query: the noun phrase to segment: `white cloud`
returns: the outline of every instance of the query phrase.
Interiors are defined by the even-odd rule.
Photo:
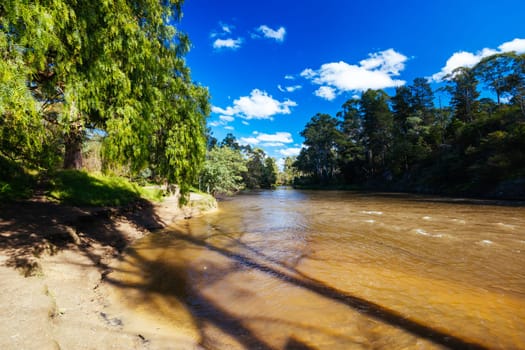
[[[460,67],[465,67],[470,68],[474,66],[484,58],[495,54],[515,51],[517,53],[525,53],[525,39],[517,38],[511,41],[499,45],[498,50],[487,48],[485,48],[475,53],[464,51],[460,51],[455,53],[447,60],[445,65],[439,72],[432,75],[431,79],[436,82],[442,81],[456,69]]]
[[[229,130],[234,130],[234,127],[232,126],[225,126],[224,129]]]
[[[309,68],[305,69],[300,73],[300,76],[305,78],[308,79],[312,79],[317,75],[315,71]]]
[[[217,121],[215,121],[207,123],[211,126],[216,127],[220,125],[221,125],[221,123]]]
[[[295,156],[299,155],[300,151],[301,151],[302,147],[294,147],[290,148],[286,148],[279,150],[279,152],[282,156],[287,157],[291,156]]]
[[[389,49],[384,51],[376,53],[369,54],[369,58],[361,61],[360,62],[361,67],[367,70],[372,70],[377,69],[381,71],[395,76],[399,75],[404,68],[404,64],[408,58],[392,49]]]
[[[272,119],[275,114],[291,114],[291,107],[297,106],[297,103],[288,99],[282,102],[275,99],[267,93],[258,89],[251,90],[250,96],[243,96],[233,101],[233,106],[229,106],[225,109],[214,106],[212,108],[212,112],[230,116],[238,116],[244,119]]]
[[[275,40],[281,42],[283,41],[286,33],[286,29],[282,26],[275,30],[265,25],[262,25],[257,28],[258,33],[259,32],[263,34],[262,35],[266,38],[274,39]]]
[[[235,118],[231,116],[226,115],[222,115],[218,118],[222,121],[225,122],[230,122],[234,121]]]
[[[288,132],[276,132],[275,134],[271,134],[259,133],[257,137],[258,140],[265,142],[275,142],[288,143],[292,143],[293,141],[291,134]]]
[[[293,92],[297,90],[302,88],[302,86],[300,85],[286,86],[284,87],[279,84],[277,87],[282,92]]]
[[[501,52],[510,52],[514,51],[519,54],[524,53],[525,53],[525,39],[515,38],[515,39],[509,42],[504,43],[498,47]]]
[[[278,147],[282,146],[287,143],[293,143],[292,135],[288,132],[277,132],[274,134],[270,134],[254,132],[252,133],[257,136],[253,137],[244,137],[240,139],[242,144],[247,144],[256,145],[261,143],[262,146],[274,147]]]
[[[253,137],[241,137],[239,140],[240,143],[244,145],[249,144],[253,145],[257,145],[260,141],[257,138]]]
[[[393,77],[398,76],[403,69],[408,58],[392,49],[370,54],[368,58],[360,61],[358,65],[352,65],[342,61],[323,64],[319,70],[313,70],[309,68],[302,71],[300,75],[316,84],[322,86],[314,93],[320,97],[329,100],[333,100],[339,93],[350,91],[364,91],[368,89],[381,89],[400,86],[406,83],[402,80],[393,79]]]
[[[285,75],[285,77],[284,78],[288,80],[293,80],[296,78],[294,76],[290,75]]]
[[[244,125],[248,126],[249,124],[250,126],[249,122],[243,120],[241,123]]]
[[[235,50],[239,48],[240,48],[241,44],[242,44],[242,40],[241,38],[233,39],[232,38],[224,39],[219,38],[214,41],[213,46],[216,49],[226,48]]]
[[[320,88],[315,91],[315,95],[322,98],[327,100],[330,101],[334,100],[336,97],[336,90],[333,88],[329,86],[321,86]]]
[[[230,34],[231,34],[233,26],[226,24],[222,23],[224,24],[221,24],[221,28],[223,32]]]
[[[265,142],[267,143],[262,143],[261,146],[270,147],[280,147],[285,145],[284,143],[280,142]]]

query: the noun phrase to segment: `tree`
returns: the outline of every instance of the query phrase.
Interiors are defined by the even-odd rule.
[[[415,78],[413,86],[403,86],[396,88],[396,94],[391,99],[394,122],[393,127],[392,166],[395,173],[400,173],[408,171],[411,166],[417,161],[426,158],[428,151],[425,139],[429,131],[429,127],[435,122],[434,113],[433,94],[426,79],[420,78]]]
[[[228,133],[224,139],[219,143],[220,147],[228,147],[235,150],[241,150],[241,147],[238,142],[236,138],[232,133]]]
[[[360,110],[363,120],[363,131],[365,135],[364,143],[367,151],[367,156],[369,171],[372,176],[376,175],[385,169],[388,152],[392,144],[392,135],[393,117],[388,105],[389,96],[384,91],[380,90],[368,90],[361,96]]]
[[[486,86],[496,94],[496,101],[498,105],[500,105],[502,95],[509,90],[508,81],[509,83],[508,77],[514,73],[514,69],[515,54],[511,53],[503,53],[489,56],[482,59],[473,69],[474,73],[486,84]]]
[[[296,177],[300,176],[299,175],[296,168],[294,164],[296,161],[297,157],[296,156],[290,157],[292,156],[288,156],[284,158],[283,171],[279,174],[279,178],[278,183],[282,184],[283,185],[291,185]]]
[[[247,171],[244,159],[240,151],[232,149],[228,147],[213,147],[208,153],[207,158],[200,176],[200,183],[202,188],[215,196],[221,194],[225,194],[229,195],[239,191],[244,188],[242,173]]]
[[[479,92],[477,91],[478,81],[472,69],[464,67],[460,67],[455,69],[449,77],[449,85],[447,86],[447,90],[451,95],[451,104],[455,112],[454,117],[464,122],[470,122],[474,120],[475,111],[477,110],[477,99],[479,96]]]
[[[178,183],[184,193],[195,179],[203,162],[205,153],[205,118],[209,112],[208,91],[193,83],[183,57],[189,49],[189,38],[173,26],[181,19],[181,0],[159,1],[98,1],[44,0],[37,3],[7,0],[0,5],[1,27],[0,52],[10,54],[13,62],[22,67],[26,85],[24,95],[30,94],[38,107],[36,112],[45,128],[55,130],[64,148],[64,168],[81,168],[81,146],[87,129],[101,129],[106,136],[104,142],[106,159],[129,166],[136,173],[150,166],[158,177],[170,183]],[[18,110],[9,112],[30,118],[24,106],[15,106]]]
[[[333,180],[338,171],[337,160],[337,143],[341,136],[340,132],[337,127],[339,122],[334,118],[327,114],[318,113],[306,124],[305,129],[301,132],[301,136],[305,138],[304,142],[305,146],[301,151],[297,159],[296,164],[299,170],[311,174],[323,184],[326,184]]]
[[[523,118],[525,118],[525,54],[523,54],[514,56],[515,59],[513,63],[513,73],[506,77],[506,84],[509,93],[511,97],[511,103],[515,105],[519,106]]]
[[[346,181],[349,182],[361,176],[360,171],[362,167],[362,162],[365,158],[364,154],[362,120],[359,108],[360,101],[356,99],[348,99],[342,106],[342,111],[337,113],[337,117],[341,119],[339,126],[341,132],[341,136],[338,141],[337,145],[339,166]]]
[[[263,184],[263,180],[265,167],[264,162],[266,155],[264,151],[258,147],[254,149],[249,149],[247,153],[248,157],[246,164],[247,170],[243,175],[244,183],[248,189],[255,189],[264,188]]]
[[[276,184],[277,180],[278,170],[276,162],[274,158],[270,157],[266,157],[264,161],[263,174],[261,182],[261,188],[265,188],[267,189],[271,188]]]
[[[418,77],[414,79],[413,84],[409,88],[412,94],[411,101],[411,105],[413,110],[417,117],[421,118],[423,124],[427,126],[431,125],[434,121],[434,95],[430,85],[427,79]]]

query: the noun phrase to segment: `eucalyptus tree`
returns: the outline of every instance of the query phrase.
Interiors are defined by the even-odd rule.
[[[435,120],[434,115],[434,95],[431,87],[427,79],[419,77],[415,78],[411,86],[409,87],[412,95],[411,100],[411,104],[414,111],[422,120],[423,124],[427,126],[432,124]]]
[[[276,161],[273,157],[265,157],[264,163],[263,174],[261,184],[261,188],[264,188],[268,189],[273,187],[276,185],[278,177],[278,171],[279,173],[278,167]]]
[[[301,149],[301,151],[296,161],[297,168],[302,172],[311,174],[319,181],[323,184],[328,183],[334,179],[339,170],[338,165],[338,159],[337,146],[341,136],[338,126],[338,120],[329,115],[318,113],[306,124],[305,129],[299,134],[305,139],[304,143],[305,147]]]
[[[360,109],[363,120],[363,131],[366,136],[364,142],[366,148],[369,172],[373,176],[377,175],[380,171],[385,170],[388,152],[390,151],[392,144],[392,137],[393,117],[388,105],[389,97],[383,90],[368,90],[361,96]]]
[[[474,72],[486,86],[496,94],[496,101],[499,106],[501,103],[501,97],[510,90],[509,82],[509,78],[514,72],[516,56],[514,53],[502,53],[489,56],[484,58],[473,68]]]
[[[143,0],[97,0],[93,1],[51,0],[30,1],[6,0],[0,4],[0,52],[7,58],[8,71],[18,66],[23,77],[2,77],[2,86],[10,86],[15,84],[28,102],[0,107],[2,115],[17,115],[29,124],[37,118],[47,130],[55,130],[64,144],[64,168],[78,168],[82,167],[81,146],[87,129],[99,129],[105,136],[105,155],[107,159],[128,165],[134,173],[149,166],[158,177],[172,183],[178,183],[184,192],[193,181],[203,163],[206,146],[205,137],[205,118],[209,112],[208,91],[193,83],[183,57],[189,49],[189,38],[175,27],[181,17],[182,0],[153,1]],[[13,122],[14,132],[23,134],[24,130]],[[22,79],[26,84],[22,90]]]
[[[447,90],[451,95],[451,105],[454,109],[454,117],[464,122],[472,122],[475,118],[475,113],[477,109],[479,93],[477,88],[479,82],[473,69],[465,67],[458,67],[449,76]]]
[[[364,153],[362,120],[360,110],[360,100],[352,98],[348,100],[342,105],[342,110],[336,114],[340,121],[339,129],[342,134],[337,143],[339,165],[346,182],[351,182],[356,180],[356,178],[361,177],[360,171],[362,168],[362,163],[365,158]]]
[[[515,55],[513,65],[513,73],[507,77],[507,81],[506,85],[508,89],[508,92],[511,98],[511,103],[512,103],[520,107],[522,117],[525,118],[525,53],[520,55]]]

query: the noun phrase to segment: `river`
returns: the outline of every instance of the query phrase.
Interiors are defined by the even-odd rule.
[[[240,195],[221,202],[219,211],[200,217],[182,221],[170,228],[145,237],[128,250],[120,266],[111,276],[122,288],[127,304],[146,317],[152,317],[174,331],[193,338],[202,349],[433,349],[450,348],[525,349],[525,207],[512,204],[411,195],[312,191],[283,189]]]

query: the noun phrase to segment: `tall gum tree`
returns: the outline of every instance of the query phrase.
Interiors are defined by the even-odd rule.
[[[128,165],[132,171],[138,172],[147,167],[151,168],[157,176],[171,183],[178,183],[184,192],[195,179],[204,159],[205,151],[205,119],[209,113],[208,90],[193,83],[183,57],[188,51],[189,41],[186,35],[178,31],[175,25],[181,18],[182,0],[102,0],[86,1],[64,0],[45,0],[33,1],[7,0],[0,4],[1,52],[9,52],[20,59],[25,70],[26,88],[34,99],[38,116],[46,127],[58,130],[65,150],[64,167],[76,169],[82,167],[81,146],[87,129],[98,130],[105,136],[105,156],[110,160]],[[28,116],[22,106],[14,106],[8,113]]]

